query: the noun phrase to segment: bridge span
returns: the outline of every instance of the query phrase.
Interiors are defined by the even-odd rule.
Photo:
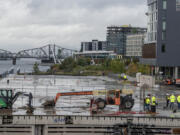
[[[55,63],[60,62],[60,60],[70,56],[73,56],[74,53],[78,51],[76,50],[64,48],[60,46],[53,44],[49,44],[38,48],[34,48],[30,49],[22,50],[16,53],[13,53],[13,52],[1,49],[0,50],[0,59],[8,59],[25,58],[34,58],[41,59],[43,61],[53,61]]]

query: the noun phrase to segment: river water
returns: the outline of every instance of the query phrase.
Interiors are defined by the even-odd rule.
[[[17,65],[14,65],[12,64],[12,60],[0,60],[0,74],[1,74],[7,71],[13,67],[15,70],[16,72],[16,69],[20,68],[20,73],[31,73],[33,71],[33,67],[34,63],[38,62],[36,63],[41,64],[41,61],[36,59],[23,58],[21,59],[17,59],[16,64]],[[39,65],[39,69],[42,71],[47,71],[49,68],[49,66],[43,66]]]

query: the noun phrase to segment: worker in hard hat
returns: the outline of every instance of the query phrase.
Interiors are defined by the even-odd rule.
[[[123,77],[124,80],[127,80],[127,76],[125,74]]]
[[[156,113],[156,106],[157,104],[155,95],[154,94],[151,98],[151,111],[152,113]]]
[[[170,107],[169,106],[170,98],[170,96],[167,92],[166,97],[166,108]]]
[[[172,109],[174,109],[174,104],[176,100],[176,98],[174,94],[173,93],[170,97],[170,109],[174,110]]]
[[[150,103],[151,101],[149,96],[146,96],[145,101],[145,109],[146,111],[150,111]]]
[[[178,109],[180,109],[180,93],[177,97],[177,99]]]

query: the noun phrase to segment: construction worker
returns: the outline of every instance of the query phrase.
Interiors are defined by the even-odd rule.
[[[150,102],[150,97],[148,96],[146,96],[145,101],[145,110],[150,111],[150,104],[151,100]]]
[[[127,80],[127,76],[125,74],[123,77],[124,80]]]
[[[178,109],[180,109],[180,95],[178,95],[177,99]]]
[[[152,113],[156,113],[156,106],[157,102],[156,104],[156,98],[154,94],[151,98],[151,111]]]
[[[174,109],[174,105],[176,98],[174,94],[173,93],[170,97],[170,109],[174,110],[172,109]]]
[[[170,96],[167,92],[166,97],[166,108],[170,107],[169,106],[170,98]]]
[[[116,105],[120,105],[120,97],[119,99],[120,95],[120,94],[119,90],[116,90],[115,97],[115,103]]]

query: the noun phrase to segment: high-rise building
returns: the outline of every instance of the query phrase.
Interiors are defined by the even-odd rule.
[[[108,45],[107,48],[108,51],[113,51],[118,54],[125,56],[126,50],[126,36],[129,34],[135,34],[142,33],[146,32],[147,29],[146,28],[132,27],[129,25],[124,25],[122,26],[111,26],[107,27],[107,37],[106,37]]]
[[[149,64],[155,67],[156,71],[157,72],[162,71],[163,73],[167,73],[175,78],[178,78],[179,74],[178,75],[180,63],[179,57],[180,59],[180,0],[147,0],[148,8],[148,12],[146,13],[148,17],[148,26],[147,37],[145,45],[143,47],[143,57],[141,61],[141,62],[145,64]]]
[[[105,51],[107,46],[107,42],[105,41],[92,40],[92,42],[81,42],[81,52],[88,51]]]
[[[142,57],[142,47],[144,44],[145,34],[133,34],[131,35],[127,35],[126,48],[126,56],[129,57],[134,57],[138,58]]]

